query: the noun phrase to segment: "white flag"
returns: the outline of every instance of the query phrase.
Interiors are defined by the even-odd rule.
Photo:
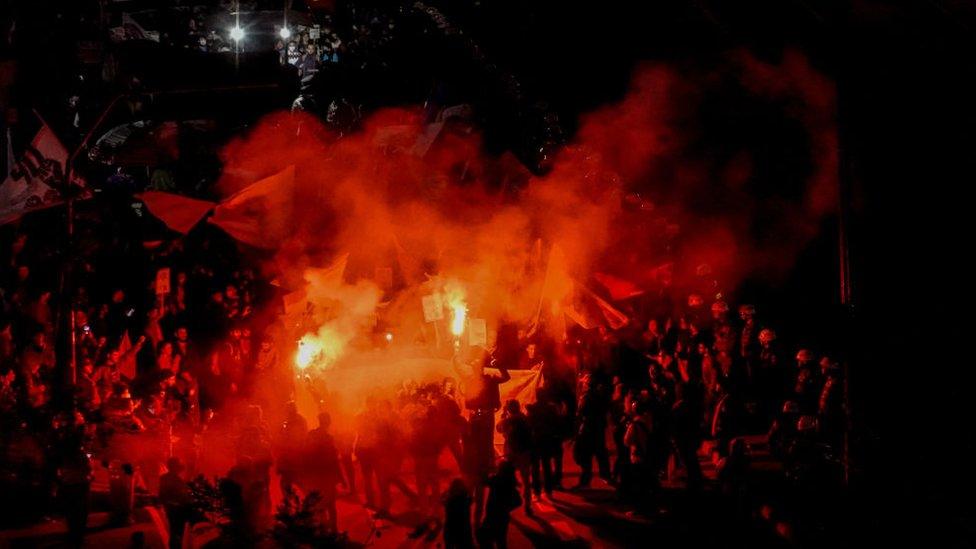
[[[11,222],[28,212],[46,208],[62,203],[63,198],[58,190],[63,183],[65,166],[68,159],[68,152],[46,124],[42,126],[9,175],[0,186],[0,224]],[[79,179],[74,183],[81,183]]]

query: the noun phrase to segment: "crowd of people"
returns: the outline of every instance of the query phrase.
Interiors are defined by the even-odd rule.
[[[149,250],[125,244],[121,235],[100,244],[84,262],[69,308],[57,298],[56,277],[42,274],[56,261],[50,242],[25,230],[7,232],[0,330],[0,395],[4,483],[13,488],[34,487],[40,509],[63,509],[74,534],[81,537],[93,468],[127,471],[137,489],[156,494],[169,512],[176,542],[190,516],[186,484],[190,476],[215,470],[199,444],[225,425],[233,440],[234,465],[222,475],[240,485],[248,523],[255,533],[268,529],[272,520],[271,482],[277,477],[282,492],[319,493],[325,528],[338,531],[337,497],[358,497],[381,518],[393,515],[401,499],[424,516],[444,519],[444,542],[451,547],[504,545],[510,511],[519,508],[533,514],[533,502],[567,489],[586,490],[596,474],[638,513],[653,512],[665,479],[695,493],[705,486],[699,455],[716,461],[720,486],[737,493],[747,489],[749,447],[744,436],[768,433],[770,451],[799,482],[830,482],[844,437],[843,374],[837,363],[803,348],[795,355],[780,348],[774,331],[762,325],[752,305],[741,306],[735,319],[724,300],[707,307],[698,295],[667,314],[621,330],[571,330],[563,341],[541,336],[520,339],[516,350],[499,350],[476,360],[455,362],[457,376],[435,383],[410,383],[366,399],[358,416],[333,428],[330,395],[308,387],[321,407],[313,429],[291,401],[297,389],[261,314],[270,299],[261,280],[214,234]],[[68,309],[74,312],[77,367],[74,384],[67,381],[53,346]],[[541,368],[541,383],[533,399],[501,401],[499,388],[510,378],[509,369]],[[564,448],[581,470],[574,487],[565,485]],[[120,249],[127,251],[132,273],[107,273]],[[158,276],[170,277],[168,285],[156,286]],[[273,428],[266,417],[284,418]]]
[[[442,535],[446,547],[505,547],[511,512],[535,513],[537,503],[570,488],[584,493],[597,481],[609,486],[635,514],[654,514],[664,491],[677,486],[693,495],[709,488],[699,458],[716,463],[720,490],[740,502],[749,494],[749,435],[765,435],[771,453],[798,486],[817,487],[836,482],[846,429],[843,370],[835,360],[807,349],[786,349],[752,304],[733,309],[720,297],[709,303],[698,294],[649,304],[622,329],[571,330],[561,339],[540,335],[517,337],[513,347],[470,360],[455,360],[456,375],[434,383],[409,383],[354,403],[354,418],[340,418],[328,392],[296,382],[287,350],[273,329],[279,295],[225,235],[206,226],[185,237],[156,243],[131,230],[131,200],[117,203],[102,197],[88,214],[94,228],[77,236],[70,289],[58,275],[67,267],[51,210],[0,229],[0,490],[6,521],[28,521],[40,514],[64,514],[73,543],[83,541],[92,481],[100,471],[124,484],[114,510],[119,523],[129,520],[135,492],[158,499],[170,524],[170,545],[179,548],[185,526],[198,519],[189,481],[198,474],[221,476],[237,488],[245,530],[256,536],[272,527],[275,493],[319,494],[322,528],[333,533],[342,529],[338,498],[353,498],[384,519],[408,509],[443,524]],[[342,33],[321,27],[316,38],[303,29],[273,45],[282,65],[293,66],[305,85],[327,65],[345,64],[357,70],[384,61],[394,24],[380,12],[352,10]],[[162,37],[163,42],[207,52],[232,51],[226,32],[205,28],[203,15],[195,14],[181,32]],[[542,382],[530,399],[503,401],[500,387],[510,379],[510,370],[540,369]],[[87,84],[71,105],[75,142],[92,117]],[[338,97],[325,115],[342,128],[353,127],[359,108]],[[310,391],[319,405],[313,428],[294,402],[300,391]],[[578,477],[563,470],[569,457],[580,468]]]
[[[102,234],[82,235],[82,245],[93,246],[77,267],[76,288],[64,299],[58,298],[60,262],[58,245],[46,228],[35,226],[6,233],[4,280],[0,300],[0,369],[2,373],[0,446],[3,450],[2,468],[7,494],[33,493],[43,500],[33,505],[11,506],[7,518],[16,521],[32,510],[55,510],[55,495],[66,493],[66,479],[88,478],[79,469],[90,469],[92,463],[116,467],[128,463],[142,488],[155,491],[165,458],[177,453],[190,462],[211,411],[221,409],[228,400],[248,391],[256,371],[270,367],[271,341],[252,335],[261,320],[254,318],[261,292],[251,270],[232,268],[234,250],[206,237],[195,242],[196,249],[182,249],[182,243],[148,250],[122,233],[102,240]],[[75,372],[68,374],[66,352],[58,362],[55,350],[59,337],[66,342],[67,314],[74,317]],[[156,273],[162,268],[170,288],[165,294],[155,291]]]

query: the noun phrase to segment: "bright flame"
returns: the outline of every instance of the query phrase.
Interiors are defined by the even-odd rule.
[[[391,343],[394,337],[392,332],[386,332],[385,336],[384,336],[386,341]]]
[[[300,339],[295,359],[295,364],[301,370],[305,370],[311,366],[314,366],[321,370],[328,369],[342,356],[345,345],[335,330],[328,326],[322,326],[317,333],[308,333]]]
[[[297,354],[295,360],[296,366],[301,370],[306,369],[322,351],[322,345],[308,334],[299,341]]]
[[[465,300],[465,289],[455,280],[449,280],[444,286],[445,301],[450,309],[452,316],[450,330],[455,337],[459,337],[464,331],[467,314],[467,306]]]
[[[465,324],[467,309],[463,303],[453,304],[451,306],[453,312],[453,316],[451,326],[451,331],[453,335],[460,336],[463,332]]]

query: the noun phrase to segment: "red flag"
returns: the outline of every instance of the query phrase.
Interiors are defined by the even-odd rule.
[[[214,208],[217,204],[207,201],[195,199],[175,194],[157,191],[148,191],[135,196],[142,201],[153,215],[161,220],[170,228],[183,234],[187,234],[204,216]]]
[[[609,291],[611,298],[615,301],[620,301],[643,294],[644,290],[640,288],[635,284],[629,281],[604,273],[595,273],[594,278]]]
[[[289,166],[282,171],[252,184],[224,200],[215,208],[214,213],[209,222],[219,227],[239,241],[255,247],[269,249],[278,248],[292,231],[291,221],[295,186],[295,166]]]
[[[565,314],[585,329],[592,329],[602,324],[612,329],[620,329],[629,323],[628,317],[596,294],[581,284],[574,282],[574,301],[564,307]]]
[[[404,280],[407,284],[412,284],[419,281],[423,273],[423,269],[420,261],[407,252],[401,245],[397,237],[394,234],[393,241],[397,257],[397,261]]]
[[[130,379],[135,379],[137,370],[136,365],[135,347],[132,343],[127,331],[126,331],[118,349],[120,356],[117,366],[122,375]]]

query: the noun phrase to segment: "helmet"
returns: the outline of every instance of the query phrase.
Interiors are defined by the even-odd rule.
[[[786,401],[783,406],[782,411],[783,414],[799,414],[799,406],[797,402],[793,401]]]
[[[704,302],[701,296],[697,294],[690,294],[688,297],[688,305],[691,307],[696,307],[701,306]]]
[[[762,329],[759,334],[758,338],[761,343],[767,343],[772,341],[776,339],[776,333],[771,329]]]
[[[710,310],[714,313],[727,313],[729,309],[728,304],[720,300],[713,303]]]
[[[801,349],[796,356],[796,360],[800,362],[810,362],[814,360],[814,355],[810,350],[806,349]]]
[[[754,305],[749,304],[746,304],[739,306],[738,311],[741,316],[752,316],[756,314],[756,310]]]

